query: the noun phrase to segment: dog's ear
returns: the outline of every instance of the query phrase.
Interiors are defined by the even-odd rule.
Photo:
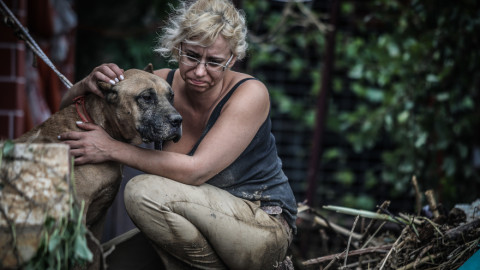
[[[97,81],[97,85],[102,92],[102,93],[104,96],[107,103],[116,103],[118,99],[118,92],[114,89],[112,84],[104,82],[105,81]]]
[[[152,63],[149,63],[144,69],[144,71],[146,71],[150,73],[154,73],[154,71]]]

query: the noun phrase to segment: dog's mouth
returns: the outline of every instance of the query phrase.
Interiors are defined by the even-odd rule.
[[[180,134],[171,134],[173,135],[165,139],[164,140],[164,141],[168,141],[171,140],[175,143],[179,141],[181,137],[181,132],[180,130]]]
[[[181,124],[182,120],[181,116],[177,113],[173,114],[166,114],[161,115],[157,114],[149,114],[145,113],[144,116],[139,124],[141,124],[136,128],[141,137],[143,142],[147,143],[154,142],[157,144],[161,144],[165,141],[169,141],[178,142],[182,135],[182,126]]]
[[[170,141],[170,140],[174,142],[175,143],[179,141],[181,137],[181,135],[172,135],[164,140],[156,141],[154,141],[154,148],[157,150],[162,150],[163,148],[163,142],[166,141]]]
[[[172,135],[165,138],[158,138],[142,137],[142,141],[146,143],[152,143],[150,142],[159,143],[166,141],[172,141],[175,143],[179,141],[181,137],[181,134],[172,134]]]
[[[182,131],[181,127],[182,126],[174,128],[170,128],[170,132],[166,133],[165,133],[164,129],[162,132],[155,132],[152,130],[146,129],[148,130],[142,129],[141,128],[140,132],[142,138],[143,143],[149,143],[153,142],[156,144],[162,145],[164,141],[172,141],[175,143],[179,141],[182,135]]]

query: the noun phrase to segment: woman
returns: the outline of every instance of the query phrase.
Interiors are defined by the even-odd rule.
[[[162,151],[141,148],[113,140],[100,127],[90,123],[77,124],[86,132],[70,132],[59,136],[69,145],[76,164],[94,163],[112,160],[138,169],[148,174],[137,176],[128,182],[125,192],[125,202],[128,213],[136,225],[150,240],[168,269],[190,266],[213,269],[270,269],[283,260],[295,229],[296,203],[277,154],[269,117],[270,103],[268,92],[264,84],[249,75],[229,70],[236,61],[244,57],[247,48],[245,18],[229,0],[199,0],[191,4],[181,4],[165,30],[156,51],[178,63],[178,70],[160,69],[154,73],[167,80],[171,85],[175,95],[174,106],[183,117],[182,137],[177,143],[165,142]],[[101,95],[95,83],[99,79],[113,84],[123,78],[123,70],[114,64],[104,64],[94,69],[92,73],[80,82],[91,92]],[[84,94],[78,92],[81,86],[67,93],[62,104],[67,104],[73,97]]]

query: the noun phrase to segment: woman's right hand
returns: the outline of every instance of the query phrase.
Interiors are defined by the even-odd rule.
[[[80,82],[82,87],[81,88],[86,92],[84,93],[90,92],[95,94],[103,98],[103,95],[97,85],[97,81],[103,81],[109,83],[113,85],[124,79],[123,72],[124,74],[124,70],[120,68],[114,63],[106,63],[108,64],[103,64],[93,69],[91,73]]]
[[[60,108],[63,108],[71,104],[72,104],[74,98],[84,95],[88,93],[92,93],[97,95],[103,97],[102,91],[98,88],[97,83],[99,81],[103,81],[108,83],[115,84],[120,81],[124,79],[123,72],[124,74],[124,70],[120,68],[115,64],[111,63],[106,63],[108,64],[103,64],[93,69],[91,73],[86,77],[74,85],[66,92],[61,101]]]

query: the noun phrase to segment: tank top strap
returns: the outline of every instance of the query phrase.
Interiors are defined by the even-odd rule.
[[[246,81],[251,80],[258,80],[255,78],[251,77],[249,78],[245,78],[236,83],[233,87],[217,105],[213,111],[208,121],[206,126],[201,135],[199,139],[188,154],[188,155],[192,156],[195,152],[201,142],[206,135],[214,124],[220,115],[220,113],[226,103],[238,87]]]
[[[166,79],[167,83],[169,83],[170,86],[172,86],[174,75],[174,74],[176,70],[177,69],[171,69],[168,74]]]

